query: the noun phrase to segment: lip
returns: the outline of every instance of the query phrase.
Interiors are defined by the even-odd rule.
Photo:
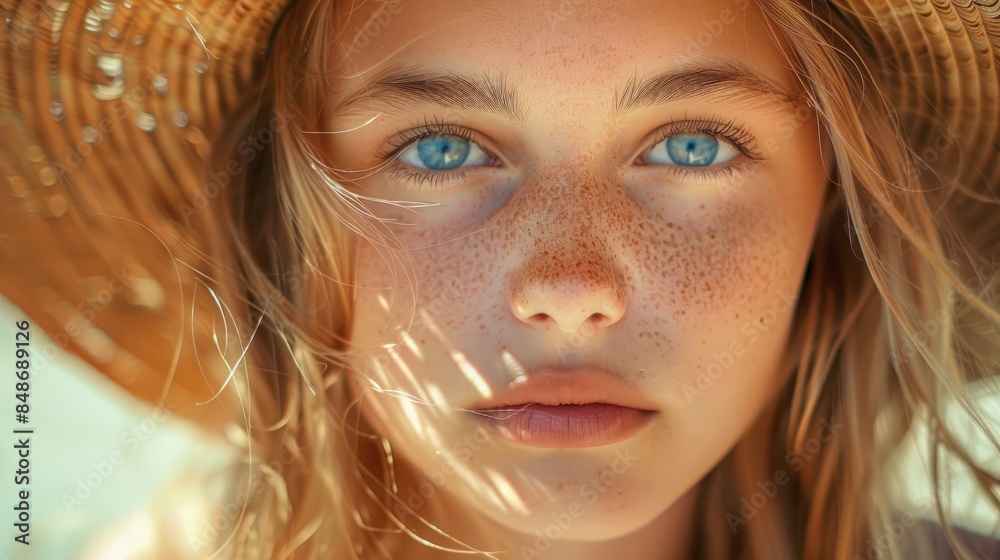
[[[569,370],[549,369],[534,370],[520,376],[494,396],[469,407],[485,423],[506,439],[525,446],[553,448],[576,448],[604,446],[624,440],[636,434],[658,413],[657,407],[640,392],[609,373],[600,369],[587,367]]]

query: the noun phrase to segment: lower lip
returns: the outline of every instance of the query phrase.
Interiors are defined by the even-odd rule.
[[[569,405],[549,406],[533,403],[525,406],[520,405],[485,411],[484,421],[496,429],[497,433],[510,440],[526,446],[553,448],[578,448],[604,446],[624,440],[635,435],[656,412],[599,403],[580,405]]]

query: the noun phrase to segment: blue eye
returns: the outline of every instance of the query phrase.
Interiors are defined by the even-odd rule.
[[[729,161],[736,157],[739,153],[727,143],[709,134],[698,132],[684,132],[669,136],[649,149],[644,155],[643,159],[650,163],[671,164],[684,167],[702,167]]]
[[[416,168],[438,171],[444,171],[457,168],[468,162],[472,165],[487,165],[490,161],[489,156],[473,142],[461,136],[449,134],[436,134],[422,137],[399,155],[399,159],[405,163]]]

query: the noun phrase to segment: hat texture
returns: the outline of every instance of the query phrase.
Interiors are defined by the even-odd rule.
[[[215,335],[233,327],[214,295],[224,302],[229,260],[219,247],[224,177],[208,177],[205,168],[213,141],[241,99],[260,78],[268,37],[287,3],[283,0],[130,0],[126,1],[4,0],[0,2],[0,293],[20,307],[36,328],[46,330],[57,347],[36,348],[33,366],[39,370],[62,349],[77,354],[133,393],[157,402],[170,384],[169,405],[197,414],[213,414],[212,407],[192,406],[211,399],[233,363],[231,343],[226,360],[214,359]]]

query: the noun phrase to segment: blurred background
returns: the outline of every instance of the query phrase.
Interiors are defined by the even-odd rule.
[[[229,442],[210,439],[188,421],[137,400],[81,360],[59,349],[53,360],[33,359],[30,380],[28,424],[19,424],[15,418],[14,356],[16,323],[27,319],[22,311],[0,295],[0,371],[4,371],[1,396],[0,474],[0,559],[21,560],[99,559],[103,560],[165,558],[164,539],[188,547],[192,558],[208,558],[212,552],[210,543],[233,520],[208,514],[233,492],[233,466],[238,456]],[[14,508],[20,487],[13,484],[18,459],[14,429],[34,429],[30,443],[30,546],[15,543]],[[30,340],[33,355],[50,346],[58,349],[39,328],[32,326]]]

